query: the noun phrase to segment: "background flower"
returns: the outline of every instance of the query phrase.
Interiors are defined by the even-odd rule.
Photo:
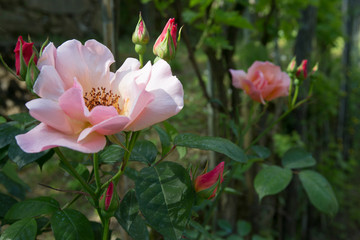
[[[284,72],[282,72],[279,66],[277,66],[270,62],[255,61],[249,69],[247,74],[242,70],[237,70],[229,69],[232,76],[232,83],[234,87],[242,89],[254,100],[261,103],[265,104],[265,101],[270,101],[276,98],[283,96],[288,96],[289,92],[290,79],[288,75]]]

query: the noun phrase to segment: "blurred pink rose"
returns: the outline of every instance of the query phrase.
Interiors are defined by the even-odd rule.
[[[255,61],[248,70],[248,74],[241,70],[237,70],[229,69],[232,76],[232,83],[235,88],[239,88],[244,90],[253,100],[265,104],[265,101],[270,101],[276,98],[283,96],[288,96],[289,92],[290,78],[286,73],[281,71],[280,67],[268,62]]]
[[[162,121],[178,113],[183,108],[183,89],[181,83],[172,73],[169,65],[161,59],[153,65],[149,62],[141,69],[139,69],[140,64],[138,60],[130,58],[126,60],[116,73],[110,72],[109,67],[114,61],[113,55],[107,47],[94,40],[89,40],[83,46],[78,40],[71,40],[64,43],[56,49],[52,43],[47,46],[38,62],[40,73],[34,85],[34,92],[42,97],[31,101],[26,104],[31,115],[42,123],[25,134],[16,136],[17,143],[25,152],[34,153],[58,146],[62,146],[86,153],[93,153],[103,149],[106,143],[105,135],[110,135],[123,131],[137,131]]]

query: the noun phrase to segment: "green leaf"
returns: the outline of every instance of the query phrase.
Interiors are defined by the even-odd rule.
[[[17,203],[17,200],[12,197],[8,195],[6,195],[2,193],[0,193],[0,218],[4,218],[5,215],[12,206],[16,203]]]
[[[244,153],[242,149],[230,141],[226,139],[217,137],[208,137],[200,136],[193,134],[185,133],[187,134],[181,134],[177,136],[174,140],[174,145],[192,148],[196,148],[204,150],[210,150],[221,153],[225,155],[235,161],[244,163],[247,162],[247,157]]]
[[[140,171],[139,176],[136,181],[135,189],[140,209],[147,222],[157,231],[163,235],[165,239],[180,239],[190,217],[192,207],[194,203],[195,196],[190,177],[185,168],[174,162],[163,162],[153,167],[144,168]]]
[[[282,159],[282,165],[286,168],[293,169],[304,168],[308,167],[313,166],[317,163],[310,153],[301,148],[292,148],[285,152],[285,153]]]
[[[7,122],[6,121],[6,119],[4,117],[0,116],[0,124]]]
[[[319,210],[332,216],[336,214],[338,210],[338,203],[335,195],[331,186],[324,176],[314,171],[310,170],[305,170],[298,173],[303,186],[309,198],[311,203]]]
[[[35,122],[36,120],[31,116],[30,115],[28,112],[23,112],[25,113],[19,113],[11,115],[9,117],[11,120],[16,121],[22,125],[29,123]]]
[[[248,21],[240,15],[238,11],[224,11],[220,9],[217,9],[215,13],[215,21],[216,23],[220,23],[239,28],[243,28],[252,29],[253,27],[249,21]]]
[[[156,130],[159,136],[162,148],[162,156],[166,155],[170,150],[171,148],[171,138],[167,132],[163,129],[160,127],[155,125],[154,127]]]
[[[14,204],[6,214],[4,219],[13,220],[20,219],[30,217],[34,217],[39,216],[45,214],[50,214],[60,209],[60,206],[58,202],[54,199],[50,197],[37,197],[39,198],[30,199]]]
[[[250,223],[246,221],[242,220],[238,220],[240,221],[237,221],[237,231],[239,235],[243,237],[247,235],[251,232],[251,228],[252,228]]]
[[[0,184],[2,184],[10,194],[18,198],[23,199],[25,198],[25,192],[30,188],[26,185],[20,184],[20,183],[16,181],[11,177],[6,174],[10,174],[9,173],[4,171],[0,171]]]
[[[60,210],[54,213],[50,220],[53,232],[56,240],[70,239],[73,240],[89,240],[94,239],[94,235],[92,230],[91,225],[87,218],[81,213],[75,210],[71,209],[66,209],[64,210]]]
[[[105,163],[110,163],[108,164],[119,162],[121,162],[123,159],[125,151],[123,148],[118,145],[117,145],[114,144],[107,147],[102,151],[100,152],[99,157],[100,162]]]
[[[138,202],[136,198],[135,190],[131,188],[124,197],[124,198],[121,202],[119,207],[115,213],[115,217],[119,223],[128,234],[134,239],[145,240],[149,239],[149,235],[146,224],[139,214],[139,207]]]
[[[156,147],[152,142],[143,140],[144,141],[137,141],[131,153],[129,161],[139,161],[147,164],[150,165],[155,161],[158,152]]]
[[[259,196],[260,201],[264,196],[276,194],[285,189],[290,182],[292,177],[292,171],[288,169],[283,168],[276,166],[270,166],[262,169],[256,176],[254,181],[254,185],[255,189]]]
[[[223,219],[218,220],[218,226],[224,231],[221,231],[221,235],[224,236],[228,235],[232,233],[232,228],[231,224],[227,221]]]
[[[264,159],[268,158],[271,154],[270,150],[267,148],[262,146],[254,145],[256,146],[252,146],[251,148],[256,154],[259,158]]]
[[[34,162],[48,154],[49,154],[50,150],[42,151],[44,152],[34,153],[27,153],[22,150],[17,144],[14,140],[12,143],[11,141],[8,151],[8,155],[11,160],[15,163],[17,164],[20,169],[25,166]]]
[[[23,132],[21,130],[15,126],[17,124],[14,122],[7,122],[9,123],[4,123],[0,125],[0,148],[2,148],[7,145],[11,143],[13,141],[15,141],[15,136]]]
[[[32,218],[26,218],[16,222],[7,228],[2,234],[0,238],[0,240],[31,240],[36,238],[37,229],[37,225],[35,220]]]

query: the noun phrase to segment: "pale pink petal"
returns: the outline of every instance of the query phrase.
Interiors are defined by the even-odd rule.
[[[41,97],[56,100],[63,94],[65,90],[64,87],[65,87],[63,82],[56,70],[53,66],[49,65],[44,65],[34,85],[33,89],[35,93]]]
[[[124,128],[129,122],[130,121],[128,117],[119,115],[112,118],[106,120],[98,124],[88,128],[84,129],[79,136],[78,140],[80,141],[85,138],[90,134],[94,132],[96,132],[103,135],[111,135],[119,132],[124,130]]]
[[[43,67],[44,66],[48,65],[56,67],[55,66],[56,62],[55,63],[56,55],[56,49],[52,42],[50,42],[44,49],[41,56],[38,60],[37,66],[41,72]]]
[[[104,106],[100,105],[95,107],[90,111],[89,118],[88,117],[89,121],[92,125],[95,125],[108,119],[113,117],[118,116],[118,113],[114,106]]]
[[[118,89],[120,81],[122,80],[124,76],[130,72],[132,72],[138,70],[140,67],[140,63],[137,59],[133,58],[127,58],[120,68],[116,71],[115,75],[110,78],[111,80],[112,90],[118,92]]]
[[[66,87],[70,88],[73,84],[74,77],[76,78],[82,86],[85,92],[90,91],[92,87],[109,87],[110,76],[109,69],[110,64],[114,62],[113,56],[108,48],[102,44],[94,40],[90,40],[85,43],[85,46],[76,40],[69,40],[57,48],[56,67],[59,74],[65,83]]]
[[[135,119],[131,117],[131,119],[134,119],[130,126],[127,127],[128,130],[136,131],[150,126],[154,124],[165,120],[172,116],[176,115],[183,107],[183,88],[181,83],[176,77],[172,75],[170,66],[167,62],[163,60],[158,60],[154,65],[151,72],[151,76],[149,81],[146,86],[145,90],[152,94],[153,100],[147,104],[140,114]]]
[[[26,103],[26,106],[29,110],[30,115],[36,119],[59,131],[63,132],[67,134],[71,134],[75,132],[80,130],[83,124],[77,122],[71,121],[68,116],[64,113],[57,102],[48,99],[38,98],[40,99],[35,99]]]
[[[241,87],[242,85],[242,81],[246,80],[246,76],[247,76],[245,72],[242,70],[237,70],[229,69],[230,72],[232,76],[232,85],[236,88],[243,88]]]
[[[262,92],[257,89],[256,88],[251,81],[247,80],[243,80],[245,81],[242,81],[242,85],[241,87],[245,92],[247,94],[255,101],[265,104],[265,102],[262,96]]]
[[[252,65],[248,70],[248,79],[251,80],[255,78],[256,74],[257,71],[261,71],[264,76],[269,84],[270,84],[274,81],[276,81],[280,76],[281,78],[281,69],[280,67],[275,65],[272,63],[267,61],[263,62],[259,61],[255,61]]]
[[[82,89],[78,86],[74,86],[66,91],[59,99],[59,104],[62,110],[71,118],[80,121],[87,121],[87,116],[89,116],[89,111],[87,107],[85,105]]]
[[[15,136],[18,144],[22,150],[28,153],[35,153],[43,151],[52,148],[60,146],[69,148],[75,150],[86,153],[93,153],[97,152],[101,150],[105,147],[106,142],[106,138],[102,135],[96,133],[86,136],[88,137],[79,142],[77,141],[78,137],[77,135],[68,135],[60,132],[42,123],[36,127],[29,131],[28,133]]]

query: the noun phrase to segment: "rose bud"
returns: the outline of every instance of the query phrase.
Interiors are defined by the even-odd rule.
[[[303,59],[300,65],[297,69],[296,76],[302,80],[306,79],[307,77],[307,61],[309,61],[305,59],[304,61]]]
[[[203,198],[210,199],[214,197],[215,197],[217,190],[219,186],[223,181],[224,162],[220,162],[212,171],[200,175],[195,179],[194,183],[194,187],[197,194],[198,195]]]
[[[28,43],[23,40],[22,36],[19,36],[16,46],[14,50],[15,56],[15,62],[16,74],[24,79],[25,79],[26,75],[27,67],[31,58],[34,53],[33,48],[33,43]],[[35,55],[33,59],[33,60],[36,65],[37,61],[37,56]]]
[[[114,212],[115,212],[119,205],[118,197],[115,191],[115,194],[114,191],[114,185],[111,181],[107,188],[101,196],[100,199],[99,207],[101,208],[104,214],[108,214],[111,216],[112,216]]]
[[[167,61],[172,60],[175,56],[177,44],[177,25],[174,18],[170,18],[172,19],[169,19],[161,34],[157,39],[153,47],[153,53],[157,56]]]
[[[137,24],[134,32],[132,36],[132,42],[135,44],[144,45],[148,43],[149,41],[149,34],[147,29],[145,23],[142,18],[141,13],[139,13],[139,20]]]

